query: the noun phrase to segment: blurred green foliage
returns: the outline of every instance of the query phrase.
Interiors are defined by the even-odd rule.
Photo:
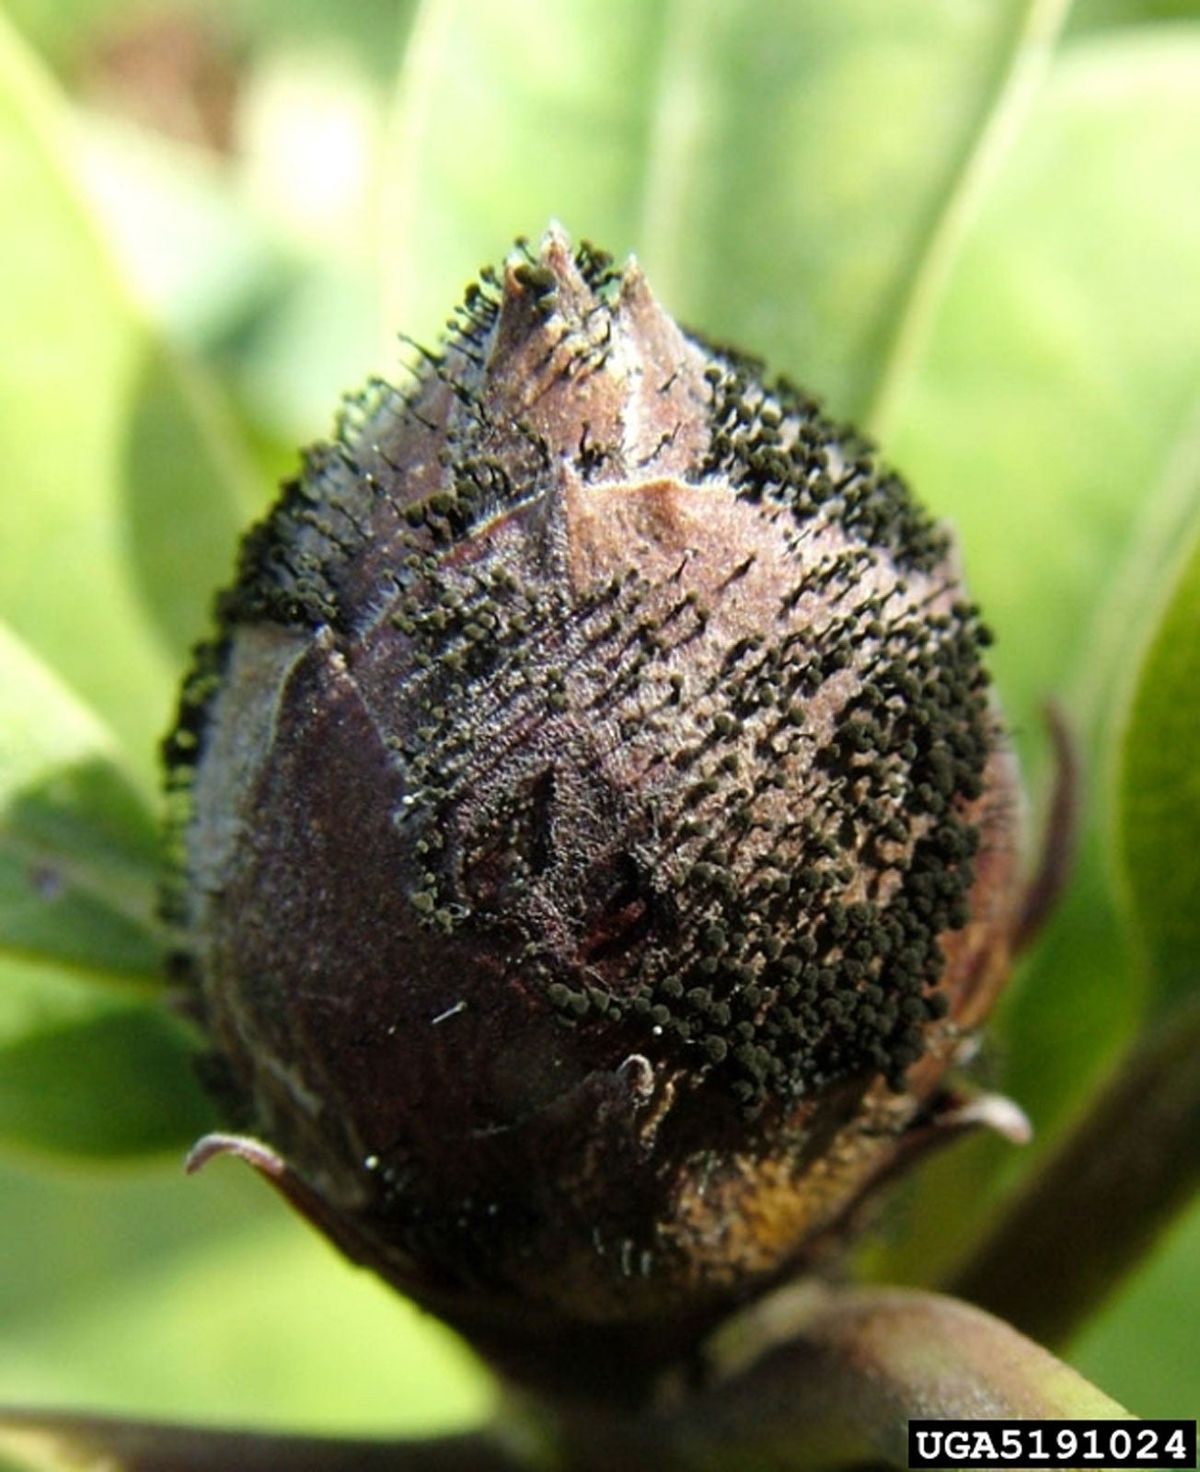
[[[1200,968],[1200,913],[1194,901],[1200,892],[1200,850],[1194,840],[1200,825],[1200,723],[1192,697],[1200,685],[1200,519],[1153,625],[1153,635],[1140,664],[1122,738],[1117,797],[1117,842],[1135,925],[1135,938],[1144,946],[1146,967],[1157,983],[1156,1003],[1168,1008],[1195,996]]]
[[[996,681],[1039,808],[1050,784],[1040,704],[1062,701],[1086,764],[1081,854],[1068,896],[1005,1001],[984,1068],[1030,1112],[1044,1141],[1076,1113],[1145,1017],[1196,986],[1200,579],[1174,554],[1198,519],[1200,419],[1200,4],[1179,0],[767,0],[569,0],[563,2],[240,0],[217,9],[184,0],[9,0],[0,16],[0,342],[4,534],[0,541],[0,1141],[14,1152],[0,1171],[0,1399],[82,1403],[167,1416],[365,1429],[435,1427],[477,1418],[490,1400],[482,1375],[443,1332],[353,1273],[225,1166],[185,1184],[174,1156],[208,1121],[186,1062],[185,1032],[162,1008],[155,889],[155,752],[186,647],[204,632],[209,593],[229,574],[237,529],[268,497],[299,443],[326,434],[338,395],[375,370],[398,372],[397,329],[432,339],[477,266],[552,218],[618,252],[636,249],[665,305],[695,327],[750,348],[885,436],[888,453],[959,530],[971,586],[996,629]],[[1191,1217],[1078,1346],[1080,1367],[1142,1414],[1181,1414],[1200,1397],[1200,1363],[1180,1301],[1200,1302],[1200,1217]],[[924,1281],[966,1248],[990,1202],[1038,1157],[983,1141],[945,1158],[912,1185],[872,1255],[875,1271]],[[61,1158],[164,1155],[166,1161],[84,1174]]]

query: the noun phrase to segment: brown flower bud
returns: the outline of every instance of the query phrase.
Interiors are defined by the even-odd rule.
[[[1006,967],[1013,881],[1013,787],[979,657],[987,635],[961,590],[949,540],[861,439],[755,362],[687,335],[662,311],[639,272],[551,232],[537,257],[524,250],[469,291],[445,345],[406,393],[380,383],[358,398],[245,546],[237,585],[220,600],[220,634],[189,680],[167,756],[181,813],[178,913],[229,1119],[272,1146],[308,1209],[351,1251],[517,1368],[607,1345],[614,1376],[677,1352],[701,1324],[793,1269],[887,1167],[966,1029],[979,1021]]]

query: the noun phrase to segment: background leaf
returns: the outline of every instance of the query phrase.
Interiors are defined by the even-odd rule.
[[[1046,789],[1040,703],[1052,694],[1063,701],[1091,776],[1111,703],[1116,653],[1186,508],[1168,474],[1181,445],[1193,441],[1200,394],[1200,203],[1189,196],[1164,213],[1160,199],[1200,163],[1200,30],[1181,30],[1083,42],[1065,52],[967,247],[951,284],[926,360],[902,410],[894,454],[959,531],[971,586],[1000,633],[993,661],[1005,708],[1028,768]],[[1137,986],[1128,966],[1103,850],[1098,788],[1090,783],[1083,816],[1085,844],[1069,898],[1006,1012],[1006,1082],[1044,1128],[1111,1052],[1136,1017]]]
[[[0,729],[5,734],[0,753],[0,953],[30,953],[73,965],[86,972],[113,972],[154,981],[161,970],[161,946],[154,920],[158,851],[156,824],[123,770],[115,741],[101,725],[9,631],[0,624]]]
[[[1079,744],[1083,768],[1080,849],[1067,893],[1003,1003],[990,1042],[990,1081],[1012,1094],[1033,1117],[1038,1141],[1023,1157],[984,1139],[937,1163],[914,1182],[901,1236],[878,1270],[935,1279],[986,1217],[980,1206],[1031,1167],[1113,1063],[1141,1020],[1144,996],[1113,887],[1102,783],[1116,672],[1195,498],[1200,369],[1200,207],[1177,183],[1200,166],[1200,31],[1189,26],[1088,37],[1064,49],[962,252],[919,371],[899,408],[892,453],[926,495],[957,527],[971,587],[999,634],[992,661],[1002,702],[1026,771],[1043,796],[1050,786],[1041,702],[1057,697]],[[1164,191],[1180,204],[1164,212]]]
[[[1200,18],[1200,7],[1195,0],[1078,0],[1073,8],[1071,20],[1072,28],[1080,31],[1111,26],[1123,26],[1179,20],[1194,20]]]
[[[492,258],[515,233],[538,233],[552,215],[619,254],[636,249],[667,308],[714,337],[741,342],[820,389],[839,413],[861,412],[875,384],[911,278],[1006,79],[1030,6],[1013,0],[967,7],[952,0],[897,0],[881,27],[872,0],[823,7],[774,1],[751,6],[587,0],[554,9],[528,3],[480,9],[455,0],[428,0],[417,21],[399,100],[394,160],[386,174],[384,258],[388,323],[428,341],[480,261]]]
[[[332,46],[350,48],[367,65],[390,77],[414,0],[360,0],[352,7],[330,5],[327,0],[241,0],[218,11],[199,0],[185,0],[179,5],[130,4],[130,0],[8,0],[7,10],[23,32],[69,81],[77,80],[96,50],[115,37],[134,35],[148,22],[198,17],[226,34],[238,50],[286,45],[327,49]]]
[[[1175,1416],[1180,1406],[1196,1404],[1196,1379],[1188,1367],[1194,1362],[1195,1326],[1191,1313],[1180,1313],[1180,1303],[1195,1303],[1200,1261],[1200,1213],[1194,1210],[1179,1222],[1162,1247],[1114,1304],[1091,1324],[1069,1356],[1083,1374],[1104,1384],[1121,1386],[1126,1403],[1136,1406],[1143,1417]]]
[[[0,961],[0,1143],[9,1148],[108,1159],[180,1151],[213,1125],[212,1108],[200,1089],[194,1070],[194,1041],[163,1008],[159,999],[121,988],[115,979],[105,989],[48,966],[7,958]]]
[[[1144,949],[1155,1006],[1166,1008],[1200,994],[1200,525],[1198,521],[1148,642],[1137,675],[1120,743],[1116,809],[1116,851],[1138,936]]]
[[[5,283],[0,319],[2,340],[23,346],[0,362],[0,447],[5,467],[5,535],[0,541],[0,612],[20,637],[107,721],[126,747],[139,780],[150,786],[155,742],[168,720],[173,669],[187,643],[204,631],[212,588],[228,575],[241,513],[228,470],[233,451],[217,445],[210,417],[203,416],[172,355],[155,343],[133,310],[87,217],[73,172],[70,123],[36,64],[0,15],[0,191],[16,224],[0,241],[0,271]],[[138,563],[127,535],[131,497],[158,556],[153,568]],[[139,412],[148,395],[153,416]]]
[[[414,1433],[471,1424],[485,1417],[494,1402],[488,1377],[450,1333],[346,1262],[300,1221],[267,1206],[274,1201],[249,1174],[215,1165],[196,1178],[185,1178],[179,1166],[159,1177],[34,1178],[28,1188],[11,1166],[0,1171],[0,1202],[10,1205],[29,1191],[50,1235],[42,1249],[12,1260],[34,1279],[36,1292],[26,1291],[18,1274],[7,1275],[0,1295],[8,1338],[1,1395],[10,1404],[77,1406],[142,1415],[319,1431]]]

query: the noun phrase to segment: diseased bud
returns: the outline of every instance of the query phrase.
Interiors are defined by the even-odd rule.
[[[360,396],[245,545],[237,585],[219,601],[220,631],[189,680],[168,754],[181,861],[175,905],[229,1120],[278,1152],[295,1196],[344,1246],[518,1371],[546,1376],[545,1358],[606,1353],[613,1378],[676,1354],[703,1324],[800,1264],[886,1169],[1006,972],[1012,906],[1014,785],[979,658],[987,636],[961,589],[949,541],[863,441],[789,384],[764,381],[759,364],[682,332],[654,300],[640,272],[550,232],[536,258],[524,250],[469,291],[446,343],[406,393],[379,383]]]

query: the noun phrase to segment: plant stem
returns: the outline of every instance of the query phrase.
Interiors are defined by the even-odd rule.
[[[1129,1413],[1015,1329],[972,1306],[938,1295],[909,1290],[833,1289],[810,1281],[780,1290],[722,1326],[705,1347],[702,1384],[664,1383],[654,1409],[625,1417],[610,1406],[515,1405],[510,1440],[484,1432],[405,1442],[350,1441],[208,1430],[40,1412],[0,1412],[0,1455],[29,1472],[214,1472],[235,1466],[242,1472],[519,1472],[541,1467],[570,1472],[715,1472],[752,1467],[758,1472],[826,1472],[879,1464],[906,1467],[909,1417],[1126,1418]]]
[[[221,1430],[43,1411],[0,1411],[0,1466],[26,1472],[231,1472],[426,1472],[529,1472],[530,1463],[485,1432],[395,1442],[301,1436]]]
[[[758,1472],[812,1472],[880,1465],[907,1467],[907,1424],[910,1417],[1124,1419],[1131,1414],[1012,1327],[973,1307],[943,1296],[910,1290],[874,1289],[831,1290],[812,1283],[782,1290],[717,1332],[709,1348],[710,1381],[701,1391],[679,1391],[677,1401],[621,1428],[608,1421],[577,1419],[566,1427],[567,1465],[574,1472],[595,1472],[618,1465],[626,1472],[716,1472],[752,1466]]]
[[[950,1285],[952,1292],[1001,1315],[1045,1344],[1063,1345],[1147,1250],[1200,1185],[1200,1002],[1172,1016],[1135,1047],[1080,1122],[1036,1174]]]

